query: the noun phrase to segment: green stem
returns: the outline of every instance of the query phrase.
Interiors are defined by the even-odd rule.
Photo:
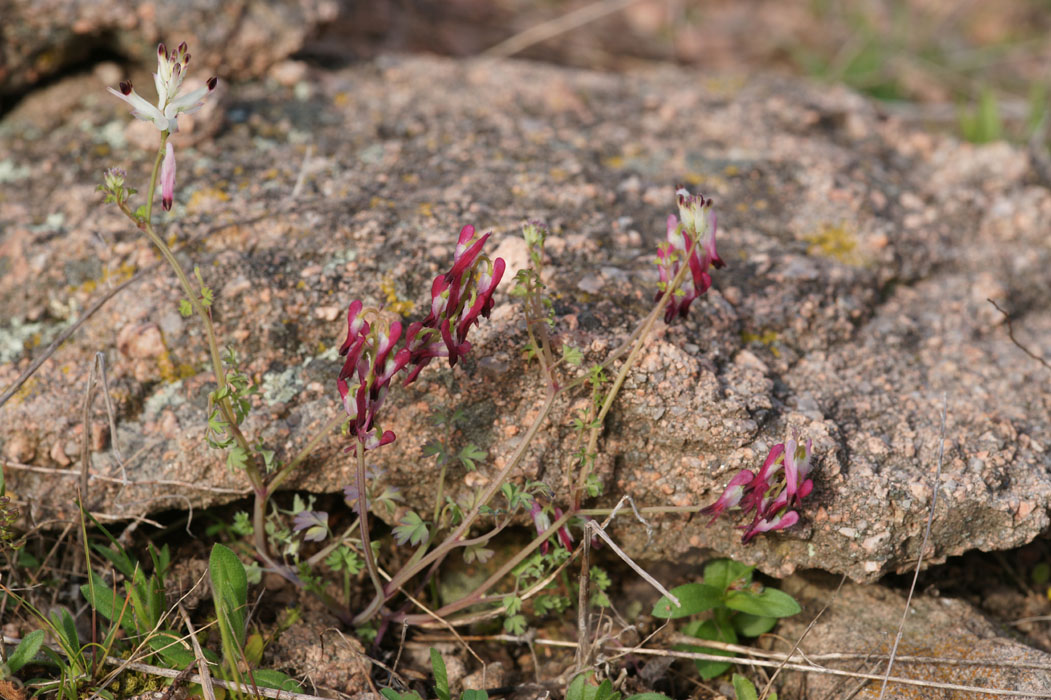
[[[268,490],[272,495],[278,488],[290,475],[293,469],[299,465],[306,457],[310,455],[320,442],[345,420],[345,413],[340,411],[326,422],[316,434],[312,436],[291,461],[281,467],[268,482]]]
[[[437,547],[413,565],[402,567],[393,577],[386,587],[386,591],[380,590],[369,606],[355,617],[354,624],[360,624],[371,618],[382,607],[390,591],[390,596],[408,580],[438,559],[444,557],[455,548],[462,545],[461,540],[480,513],[482,509],[498,491],[512,470],[516,468],[523,458],[529,446],[550,412],[560,392],[550,391],[537,417],[530,426],[512,457],[501,471],[489,481],[489,485],[460,525]]]
[[[162,132],[161,142],[154,165],[146,198],[145,220],[140,222],[124,202],[120,205],[122,212],[139,225],[149,238],[175,273],[184,292],[194,310],[202,320],[204,326],[214,372],[219,390],[228,389],[225,370],[223,366],[214,327],[210,314],[200,301],[200,294],[194,288],[185,272],[168,245],[155,231],[152,224],[152,211],[157,179],[164,155],[165,147],[169,136],[168,132]],[[229,398],[225,397],[217,403],[234,439],[250,458],[246,462],[246,472],[252,485],[257,491],[264,486],[263,477],[254,461],[254,452],[238,425]]]
[[[611,408],[628,374],[633,367],[654,323],[667,304],[672,294],[679,288],[689,268],[688,260],[697,244],[691,237],[691,244],[685,254],[684,261],[673,280],[668,284],[664,293],[638,328],[632,349],[619,371],[610,389],[607,393],[589,436],[584,465],[580,472],[573,500],[575,506],[579,508],[593,461],[589,457],[596,453],[598,439],[606,416]]]
[[[357,502],[357,508],[359,519],[360,536],[362,544],[363,554],[368,572],[382,604],[382,600],[384,592],[383,584],[374,559],[369,535],[366,487],[364,446],[360,439],[356,439],[357,468],[356,473],[358,491]]]
[[[575,513],[565,513],[555,520],[553,524],[522,549],[468,595],[435,611],[436,617],[443,618],[465,608],[476,604],[481,601],[484,594],[509,573],[522,561],[558,531],[570,518],[574,517]],[[418,620],[416,616],[406,616],[403,621],[409,624],[421,621],[434,619],[433,617],[420,615]]]

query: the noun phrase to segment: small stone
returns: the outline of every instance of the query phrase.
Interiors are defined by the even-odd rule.
[[[22,433],[16,433],[13,437],[8,440],[4,450],[4,454],[9,460],[20,463],[28,463],[35,457],[37,445],[35,440],[29,435]]]
[[[159,357],[165,352],[165,347],[159,327],[154,323],[127,324],[118,334],[117,343],[119,351],[124,355],[132,359],[141,359]]]
[[[271,67],[269,74],[271,78],[284,87],[293,87],[297,83],[305,79],[307,75],[307,63],[295,60],[286,60],[278,63]]]
[[[50,449],[49,454],[50,458],[60,466],[65,467],[70,465],[72,461],[67,455],[61,442],[55,442]]]

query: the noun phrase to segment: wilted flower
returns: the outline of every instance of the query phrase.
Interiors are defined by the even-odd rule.
[[[119,84],[119,91],[112,88],[107,88],[110,92],[130,105],[136,118],[153,123],[160,131],[172,133],[178,131],[177,118],[179,114],[192,113],[201,107],[205,98],[216,88],[218,78],[213,76],[207,81],[206,85],[183,96],[178,96],[190,56],[187,52],[187,46],[184,41],[173,52],[168,52],[163,43],[158,46],[158,71],[153,74],[158,97],[157,104],[153,105],[135,91],[130,81],[124,81]]]
[[[745,531],[742,540],[745,544],[760,533],[784,529],[796,524],[799,519],[798,512],[789,509],[797,506],[813,491],[813,483],[807,476],[811,467],[811,440],[807,440],[805,446],[798,444],[798,438],[793,438],[773,446],[758,473],[754,474],[749,470],[742,470],[734,476],[718,500],[711,505],[701,509],[700,513],[713,516],[710,524],[724,512],[738,507],[745,514],[755,511],[751,524],[740,527]]]
[[[706,292],[711,285],[710,267],[722,268],[725,264],[716,251],[716,240],[717,218],[712,208],[713,202],[700,194],[692,195],[683,187],[676,192],[680,215],[678,219],[673,215],[668,216],[666,228],[667,241],[658,246],[658,265],[660,280],[655,300],[659,300],[679,272],[684,260],[689,267],[691,273],[669,297],[665,313],[665,321],[670,322],[675,316],[686,317],[691,302]]]

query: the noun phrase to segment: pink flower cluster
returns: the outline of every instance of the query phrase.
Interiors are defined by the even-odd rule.
[[[339,351],[346,359],[337,379],[337,386],[350,421],[350,432],[368,450],[393,442],[396,436],[392,431],[379,431],[376,426],[376,416],[388,393],[391,380],[402,370],[411,366],[405,385],[415,380],[423,368],[435,357],[447,357],[451,367],[471,349],[466,336],[480,316],[489,317],[494,302],[492,296],[505,270],[505,261],[498,257],[494,262],[480,252],[491,233],[476,237],[474,227],[467,225],[460,232],[452,270],[433,279],[430,314],[423,321],[409,324],[402,346],[396,350],[402,337],[403,326],[400,320],[391,320],[378,310],[365,308],[360,300],[353,301],[348,310],[348,336]],[[349,383],[356,377],[356,388]]]
[[[716,240],[717,218],[712,208],[713,202],[700,194],[692,195],[684,188],[679,188],[676,193],[680,216],[669,215],[667,222],[667,241],[658,246],[658,264],[660,279],[655,300],[659,300],[680,270],[684,260],[689,267],[690,274],[679,289],[670,296],[665,313],[665,322],[670,322],[676,315],[685,318],[693,300],[705,293],[711,285],[710,267],[722,268],[725,264],[716,251]]]
[[[798,523],[799,513],[789,508],[799,506],[803,498],[810,494],[813,488],[813,482],[807,478],[811,468],[812,440],[807,440],[805,445],[799,444],[797,439],[793,438],[772,447],[758,475],[747,469],[739,472],[732,478],[724,492],[716,502],[699,511],[703,514],[712,516],[710,524],[728,509],[739,508],[746,514],[755,511],[751,524],[741,527],[745,532],[741,541],[747,543],[758,534],[787,528]]]
[[[547,510],[542,506],[538,500],[534,499],[530,508],[530,515],[534,523],[538,535],[542,535],[547,529],[551,527],[552,522]],[[564,525],[558,529],[557,534],[559,542],[566,550],[572,550],[573,538],[567,526]],[[564,512],[558,507],[552,507],[553,514],[556,519],[561,518]],[[541,546],[541,552],[545,554],[549,551],[549,544],[546,540]]]

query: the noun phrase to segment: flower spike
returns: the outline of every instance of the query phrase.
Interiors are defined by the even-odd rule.
[[[759,534],[789,528],[799,521],[799,513],[789,508],[798,507],[813,490],[813,481],[807,478],[810,468],[812,440],[807,440],[805,447],[798,445],[798,438],[794,437],[772,447],[760,470],[754,476],[750,470],[742,470],[733,477],[721,496],[716,502],[700,510],[702,514],[713,516],[709,526],[724,512],[737,507],[745,514],[752,514],[752,524],[740,527],[745,531],[742,541],[746,544]]]

